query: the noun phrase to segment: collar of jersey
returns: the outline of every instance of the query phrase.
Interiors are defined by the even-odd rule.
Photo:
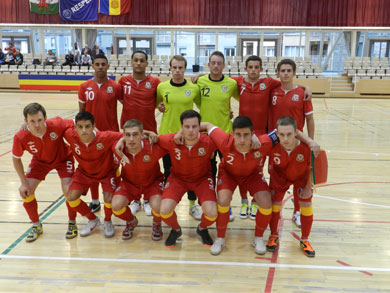
[[[185,85],[187,82],[187,81],[188,80],[184,79],[183,83],[178,84],[173,82],[172,78],[170,81],[170,83],[171,85],[176,87],[180,87]]]
[[[223,81],[225,76],[223,74],[220,80],[213,80],[211,79],[211,75],[209,74],[208,76],[209,80],[215,82],[219,82]]]

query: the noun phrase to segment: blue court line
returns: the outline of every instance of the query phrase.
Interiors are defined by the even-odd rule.
[[[28,234],[31,230],[31,228],[30,228],[26,231],[17,239],[6,249],[1,253],[1,255],[5,255],[12,251]],[[65,202],[65,197],[64,199],[63,194],[60,198],[62,197],[62,199],[53,207],[44,215],[40,218],[41,223],[42,222],[50,215],[61,205]],[[0,258],[1,260],[1,256]]]

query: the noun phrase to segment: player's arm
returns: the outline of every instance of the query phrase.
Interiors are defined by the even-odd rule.
[[[152,131],[144,130],[143,131],[144,135],[148,140],[149,138],[150,143],[153,144],[157,143],[159,139],[157,134]]]
[[[28,197],[28,196],[32,194],[32,192],[29,188],[28,182],[24,172],[24,167],[21,158],[14,157],[12,157],[14,168],[20,180],[21,184],[20,188],[19,186],[19,191],[21,196],[23,199]]]
[[[159,84],[157,88],[156,99],[156,109],[157,107],[159,111],[163,113],[165,112],[165,107],[163,101],[162,91],[161,84]]]
[[[308,136],[312,139],[314,140],[315,125],[314,118],[313,114],[308,114],[310,115],[305,115],[305,117],[307,125]]]
[[[308,87],[310,86],[299,85],[299,84],[297,85],[305,90],[304,93],[304,101],[307,101],[312,99],[312,92],[310,88]]]
[[[191,77],[191,82],[195,84],[197,83],[197,81],[199,78],[200,77],[206,74],[197,74],[192,76]]]
[[[315,157],[316,157],[319,155],[320,151],[320,145],[312,139],[306,135],[302,132],[298,130],[298,133],[297,138],[303,142],[308,145],[311,150],[311,152],[312,150]]]
[[[233,93],[232,95],[234,99],[238,101],[238,103],[240,99],[239,98],[240,94],[238,88],[236,80],[234,80]]]

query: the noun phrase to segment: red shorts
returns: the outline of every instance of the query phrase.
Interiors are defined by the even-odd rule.
[[[238,185],[242,190],[248,190],[251,196],[260,191],[268,191],[269,193],[269,188],[267,183],[262,172],[260,171],[255,172],[247,177],[234,177],[223,168],[221,166],[219,169],[217,185],[217,191],[224,190],[222,189],[227,189],[233,192]]]
[[[72,155],[70,155],[63,161],[59,162],[55,162],[51,164],[42,163],[35,159],[32,160],[27,169],[26,173],[26,177],[29,178],[37,179],[41,181],[45,180],[46,175],[53,169],[57,170],[58,174],[60,178],[69,178],[73,176],[74,170],[74,159]]]
[[[181,199],[185,192],[190,191],[194,191],[197,197],[200,204],[206,201],[212,201],[216,202],[216,196],[215,189],[213,181],[211,174],[197,181],[193,182],[184,181],[177,177],[171,173],[168,178],[164,188],[162,199],[166,199],[167,198],[172,199],[179,203]]]
[[[307,179],[299,181],[291,182],[290,182],[279,176],[272,174],[270,178],[270,186],[272,198],[273,203],[274,202],[280,202],[283,200],[285,193],[293,183],[294,186],[293,191],[294,197],[296,197],[300,194],[302,189],[306,186],[307,180]],[[308,200],[304,200],[302,201],[306,201]]]
[[[78,169],[77,168],[72,178],[72,181],[69,190],[80,190],[84,191],[88,190],[93,183],[101,183],[102,188],[104,193],[105,192],[110,193],[114,193],[114,192],[117,187],[119,183],[119,179],[120,178],[116,177],[116,170],[112,170],[106,177],[98,179],[96,178],[90,177],[84,174]]]
[[[162,195],[163,189],[164,184],[162,180],[156,180],[150,185],[146,187],[140,187],[128,181],[122,181],[119,186],[115,191],[114,195],[121,195],[127,197],[128,201],[130,202],[134,200],[138,200],[143,193],[144,195],[144,200],[149,200],[151,196],[156,195]]]

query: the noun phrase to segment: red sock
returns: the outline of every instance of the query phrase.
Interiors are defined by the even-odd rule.
[[[257,211],[256,217],[255,236],[256,237],[263,237],[264,232],[271,220],[272,216],[272,210],[271,208],[267,210],[265,209],[264,211],[269,214],[267,215],[260,212],[261,208],[260,207]]]
[[[218,216],[216,221],[217,235],[218,238],[225,238],[227,228],[229,221],[229,207],[220,207],[218,205]],[[220,210],[221,208],[223,209],[227,209],[227,212],[221,212]]]
[[[66,204],[68,212],[68,217],[69,221],[74,221],[76,220],[77,212],[73,209],[71,207],[68,202],[67,200],[66,203]]]
[[[294,195],[293,200],[294,198],[294,212],[293,212],[294,214],[299,211],[300,211],[299,199],[297,195]]]
[[[209,226],[210,226],[216,221],[217,217],[213,218],[209,218],[204,215],[204,213],[203,213],[201,218],[200,227],[200,228],[204,229],[208,227]]]
[[[134,218],[133,213],[132,215],[131,211],[128,206],[125,206],[125,207],[118,211],[114,212],[114,215],[123,220],[127,222],[131,222]]]
[[[161,216],[159,215],[161,214],[156,214],[152,209],[153,222],[156,223],[160,223],[162,220]]]
[[[24,200],[23,205],[30,219],[33,223],[39,222],[38,207],[37,202],[35,198],[35,196],[34,195],[32,200],[27,202],[25,201]],[[30,199],[30,196],[29,197]]]
[[[179,230],[180,228],[180,227],[177,220],[177,216],[175,212],[171,212],[173,213],[167,218],[163,218],[163,221],[169,226],[173,229],[175,230]]]
[[[92,200],[99,200],[99,183],[94,183],[90,186],[91,196]]]
[[[272,212],[272,217],[270,223],[271,236],[272,235],[278,235],[278,227],[280,216],[280,211],[278,212]]]
[[[309,216],[303,216],[301,213],[301,238],[304,239],[308,239],[311,229],[313,221],[313,215]]]
[[[104,210],[105,216],[104,221],[111,221],[112,213],[113,215],[111,203],[104,203]]]
[[[87,217],[90,220],[95,220],[96,218],[96,217],[90,210],[88,206],[83,200],[79,199],[69,203],[72,208],[83,216]]]
[[[248,199],[247,194],[247,190],[243,187],[239,186],[239,190],[241,197],[241,199]]]

